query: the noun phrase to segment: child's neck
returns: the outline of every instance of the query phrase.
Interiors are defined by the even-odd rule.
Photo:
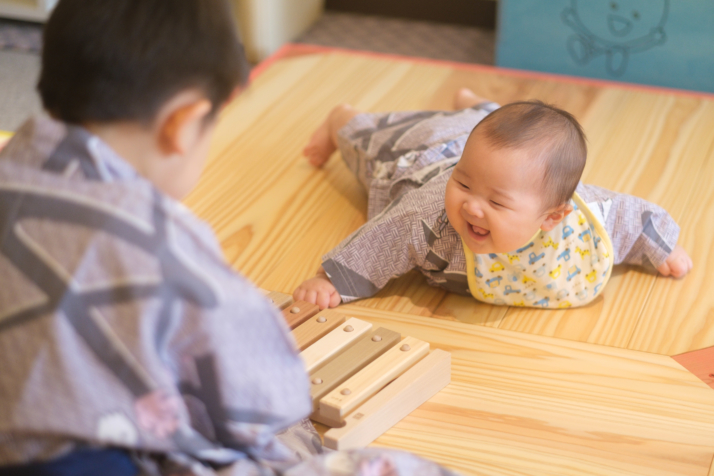
[[[123,159],[134,167],[139,174],[150,179],[153,175],[153,170],[161,161],[161,157],[157,147],[155,138],[151,130],[137,123],[129,122],[119,123],[89,123],[83,125],[87,130],[98,137],[103,141]]]

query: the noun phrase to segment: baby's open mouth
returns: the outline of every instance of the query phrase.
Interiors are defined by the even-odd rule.
[[[487,236],[490,232],[490,231],[475,225],[471,225],[471,228],[476,235],[483,236]]]

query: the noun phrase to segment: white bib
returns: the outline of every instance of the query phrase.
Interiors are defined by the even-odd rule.
[[[527,245],[511,253],[493,254],[474,254],[464,245],[467,264],[467,273],[470,292],[477,300],[493,304],[549,308],[565,308],[587,304],[600,294],[612,271],[613,249],[610,239],[601,222],[578,195],[574,194],[571,204],[575,208],[559,225],[549,232],[540,231]]]

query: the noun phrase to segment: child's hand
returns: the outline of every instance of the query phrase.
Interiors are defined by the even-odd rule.
[[[341,297],[327,276],[324,270],[320,268],[317,273],[316,276],[305,281],[294,291],[293,298],[296,300],[300,300],[312,303],[318,305],[321,310],[331,307],[337,307],[341,301]]]
[[[693,262],[686,252],[681,246],[677,245],[668,257],[664,263],[660,265],[657,269],[663,276],[672,276],[675,278],[680,278],[686,275],[693,268]]]

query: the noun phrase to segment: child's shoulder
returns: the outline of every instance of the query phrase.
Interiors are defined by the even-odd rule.
[[[219,245],[209,227],[178,202],[161,193],[105,144],[82,128],[45,118],[37,118],[29,121],[21,128],[0,156],[0,210],[3,204],[13,207],[13,213],[0,213],[1,227],[23,234],[39,254],[61,265],[69,273],[81,263],[94,269],[93,274],[110,275],[123,268],[130,274],[156,264],[155,256],[160,250],[177,249],[185,255],[200,256],[203,263],[214,263],[220,270],[224,267]]]

